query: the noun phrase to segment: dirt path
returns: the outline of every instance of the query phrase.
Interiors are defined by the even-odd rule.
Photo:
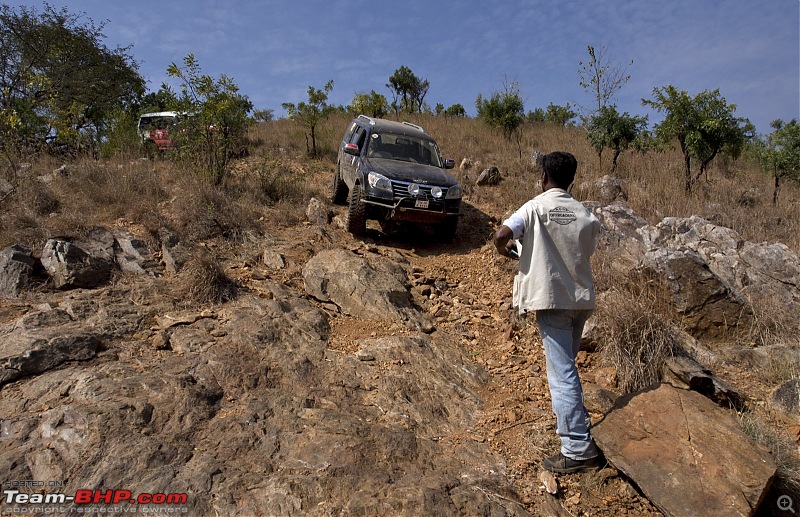
[[[489,372],[491,380],[480,395],[485,402],[485,411],[478,419],[478,425],[442,440],[457,444],[464,440],[474,440],[488,444],[506,465],[506,474],[515,485],[519,497],[534,515],[661,515],[658,511],[613,469],[607,468],[598,473],[557,476],[560,492],[554,497],[547,494],[540,480],[543,459],[557,452],[559,447],[545,374],[544,352],[534,322],[517,316],[511,307],[511,289],[516,266],[512,261],[498,255],[490,242],[488,229],[492,229],[499,223],[488,215],[492,207],[473,207],[461,221],[456,241],[449,245],[405,235],[385,236],[372,223],[363,244],[353,239],[352,246],[366,246],[370,251],[391,256],[398,253],[407,260],[413,275],[413,291],[416,302],[431,315],[437,329],[459,336],[463,349]],[[332,323],[331,347],[352,352],[358,339],[407,332],[399,326],[385,327],[370,325],[356,318],[338,316]],[[592,377],[592,370],[599,361],[594,354],[582,352],[579,363],[582,375]],[[343,238],[348,241],[352,238],[344,233]],[[347,217],[343,208],[340,216]]]

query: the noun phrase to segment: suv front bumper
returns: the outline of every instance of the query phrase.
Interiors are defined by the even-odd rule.
[[[363,200],[373,214],[383,212],[382,219],[388,219],[403,222],[430,223],[441,223],[448,219],[457,218],[461,215],[460,210],[460,199],[442,201],[438,200],[428,200],[428,208],[416,208],[416,201],[423,198],[403,198],[393,203],[381,200],[377,201],[370,199]]]

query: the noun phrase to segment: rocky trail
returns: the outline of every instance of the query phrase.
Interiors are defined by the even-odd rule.
[[[546,382],[543,352],[534,323],[516,316],[510,305],[515,263],[497,255],[488,240],[499,220],[494,207],[468,205],[454,244],[442,244],[425,235],[383,234],[371,222],[365,239],[354,239],[341,228],[344,209],[311,203],[307,223],[236,243],[213,241],[198,243],[236,285],[236,296],[222,304],[189,304],[185,285],[192,282],[174,237],[162,233],[161,249],[123,246],[138,229],[117,228],[90,253],[117,258],[115,269],[98,286],[59,290],[48,284],[8,295],[29,274],[19,250],[4,257],[6,297],[0,305],[0,465],[5,465],[5,490],[27,480],[44,483],[20,491],[46,494],[52,484],[70,494],[78,490],[125,490],[135,494],[186,494],[185,500],[158,506],[120,502],[124,508],[199,515],[327,516],[364,515],[694,515],[670,506],[675,493],[657,494],[646,477],[633,480],[623,467],[631,451],[603,448],[613,464],[597,472],[542,478],[541,460],[559,450]],[[773,272],[779,263],[787,303],[800,303],[800,260],[786,250],[738,242],[722,251],[719,246],[730,234],[701,220],[651,227],[623,208],[597,205],[607,231],[600,257],[619,266],[647,263],[652,271],[699,286],[695,273],[711,291],[694,291],[691,301],[676,283],[673,302],[694,325],[692,335],[707,336],[743,313],[740,296],[731,286],[770,288],[756,256]],[[615,402],[615,373],[591,345],[578,356],[588,409],[611,445],[620,436],[604,418]],[[740,496],[726,515],[751,515],[765,496],[775,468],[766,453],[732,430],[727,447],[765,465],[763,476],[728,488]],[[676,410],[686,421],[696,469],[703,428],[703,418],[689,424],[689,405]],[[765,387],[748,386],[747,395],[767,399]],[[3,500],[2,511],[36,506]],[[708,370],[699,369],[715,388],[724,384]],[[723,411],[710,402],[690,414]],[[714,515],[713,500],[696,515]],[[685,442],[670,445],[678,457]]]

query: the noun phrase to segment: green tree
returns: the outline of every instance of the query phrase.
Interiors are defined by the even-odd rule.
[[[633,64],[633,60],[624,68],[620,65],[613,62],[610,57],[606,46],[601,46],[598,53],[594,46],[588,45],[587,49],[589,56],[589,60],[585,62],[579,61],[580,85],[592,96],[595,104],[592,110],[581,117],[586,124],[590,118],[596,115],[613,100],[616,94],[630,79],[627,70]],[[598,152],[598,166],[602,170],[602,147]]]
[[[735,159],[740,156],[746,143],[754,137],[755,129],[748,119],[734,117],[735,104],[727,104],[724,98],[720,97],[718,89],[713,91],[704,91],[697,95],[694,100],[699,122],[695,131],[690,134],[688,145],[693,155],[700,163],[699,171],[694,180],[707,173],[708,166],[717,155],[722,154]]]
[[[247,116],[253,107],[247,96],[238,93],[238,87],[231,78],[223,74],[217,79],[202,73],[199,63],[192,53],[184,58],[182,68],[173,62],[167,69],[168,76],[179,79],[181,83],[181,93],[173,107],[177,111],[181,111],[190,115],[182,124],[183,131],[178,133],[183,155],[199,161],[216,186],[225,180],[228,167],[233,157],[242,153],[244,138],[251,119]]]
[[[657,111],[665,114],[664,120],[655,126],[655,135],[664,144],[677,140],[684,159],[684,184],[686,192],[691,192],[694,181],[691,171],[691,158],[700,161],[700,174],[705,172],[710,162],[719,154],[725,154],[735,158],[739,156],[744,145],[752,135],[753,127],[747,119],[734,117],[735,105],[729,105],[720,95],[718,89],[711,91],[706,90],[693,97],[686,92],[670,85],[653,89],[653,99],[642,99],[643,105],[650,106]]]
[[[45,140],[54,139],[73,148],[87,141],[99,142],[105,134],[118,108],[131,105],[144,93],[144,81],[137,71],[137,65],[129,53],[130,47],[109,49],[104,43],[103,24],[97,25],[83,14],[72,14],[65,8],[57,9],[44,2],[41,11],[23,6],[16,9],[4,4],[0,9],[0,147],[9,159],[12,152],[24,152],[40,146]]]
[[[328,95],[333,89],[333,80],[329,80],[321,90],[311,86],[308,87],[308,103],[302,102],[296,105],[292,103],[283,103],[282,107],[287,110],[289,118],[298,122],[310,130],[311,142],[311,155],[317,157],[316,136],[315,129],[318,124],[329,116],[336,109],[327,104]]]
[[[796,119],[792,119],[788,124],[779,119],[772,122],[771,127],[775,130],[763,140],[759,139],[755,142],[758,150],[758,157],[763,169],[774,177],[773,205],[777,204],[780,187],[782,179],[789,179],[800,180],[800,124]]]
[[[457,103],[445,109],[440,113],[447,117],[454,117],[463,118],[467,116],[465,108],[461,104]]]
[[[389,105],[385,96],[376,92],[375,90],[371,90],[370,93],[357,93],[352,100],[349,109],[353,114],[364,114],[373,117],[383,118],[388,113]]]
[[[425,106],[424,100],[429,88],[429,81],[416,76],[407,66],[401,66],[389,78],[389,82],[385,85],[391,91],[393,98],[391,106],[397,116],[400,112],[411,113],[422,112]]]
[[[138,109],[139,113],[158,112],[168,111],[175,106],[178,101],[175,93],[169,85],[163,83],[157,92],[150,92],[143,96],[139,104]]]
[[[617,111],[616,106],[602,106],[597,114],[592,116],[586,125],[587,135],[599,156],[606,147],[614,151],[610,173],[614,173],[616,169],[619,155],[625,150],[629,148],[645,130],[647,123],[647,117],[631,116],[626,112],[621,114]]]
[[[274,111],[268,107],[263,109],[255,109],[253,112],[253,119],[257,122],[271,122],[274,118]]]
[[[503,132],[505,137],[510,139],[514,134],[518,133],[524,120],[524,103],[521,96],[517,82],[505,83],[503,92],[494,92],[488,99],[479,94],[475,102],[478,117],[490,126],[500,128]]]
[[[578,114],[570,108],[572,108],[569,103],[564,106],[549,103],[546,109],[537,108],[527,114],[526,119],[530,122],[544,122],[558,125],[563,127],[570,123]]]

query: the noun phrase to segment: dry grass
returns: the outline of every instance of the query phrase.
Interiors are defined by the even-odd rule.
[[[187,263],[181,272],[182,288],[182,299],[192,305],[218,304],[234,299],[237,293],[237,286],[223,271],[218,261],[210,254],[203,250],[198,250]]]
[[[633,393],[661,381],[667,360],[679,351],[680,339],[668,317],[663,316],[664,309],[653,291],[648,288],[624,284],[620,287],[606,292],[595,316],[597,324],[601,332],[600,358],[603,363],[614,367],[616,371],[617,386],[621,394]]]
[[[740,425],[746,434],[756,443],[763,446],[769,450],[778,467],[777,474],[772,490],[775,495],[774,500],[780,495],[788,495],[796,501],[800,499],[800,457],[796,442],[784,433],[777,430],[780,424],[773,421],[764,411],[751,411],[739,414]]]

